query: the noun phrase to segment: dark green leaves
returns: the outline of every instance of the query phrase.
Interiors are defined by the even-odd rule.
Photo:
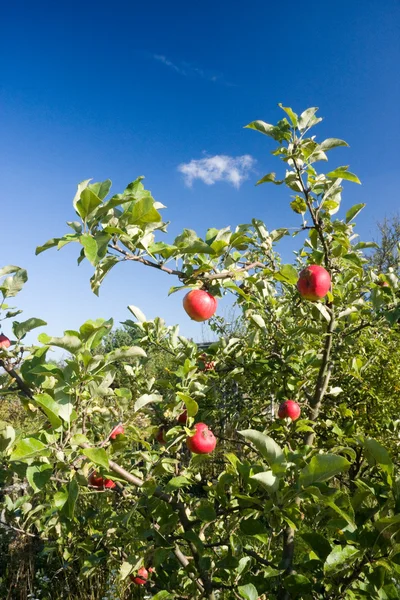
[[[348,470],[350,466],[350,462],[342,456],[331,454],[319,454],[312,457],[309,464],[301,471],[299,478],[299,484],[304,487],[325,481],[339,474]]]
[[[326,537],[318,533],[314,532],[307,533],[302,533],[301,536],[306,543],[317,556],[320,560],[324,562],[328,555],[330,554],[332,550],[331,546]]]
[[[284,455],[282,449],[272,438],[261,432],[254,430],[245,430],[237,432],[241,435],[255,446],[258,452],[272,465],[281,465],[284,460]]]

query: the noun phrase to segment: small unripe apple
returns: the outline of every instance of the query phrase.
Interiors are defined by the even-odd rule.
[[[11,343],[8,337],[3,334],[0,334],[0,348],[8,349],[10,347]]]
[[[205,290],[196,289],[187,293],[183,300],[183,305],[184,309],[191,319],[198,322],[202,322],[208,320],[215,313],[217,306],[217,299]]]
[[[116,439],[117,435],[124,434],[124,427],[121,425],[117,425],[112,432],[109,437],[109,439],[114,440]]]
[[[156,435],[156,440],[161,444],[165,444],[167,440],[166,441],[165,432],[165,427],[161,426],[163,427],[160,427]]]
[[[94,472],[90,475],[89,480],[89,482],[91,485],[100,489],[106,488],[107,489],[113,489],[116,487],[116,483],[112,480],[110,479],[106,479],[101,476],[100,476],[95,472]]]
[[[215,370],[215,362],[213,361],[208,361],[207,358],[207,354],[203,353],[200,358],[201,358],[201,365],[202,363],[201,369],[205,371]]]
[[[312,301],[317,301],[325,297],[329,290],[331,285],[331,278],[327,270],[323,267],[319,265],[310,265],[301,271],[297,284],[297,288],[301,296],[306,299]]]
[[[293,421],[297,420],[301,414],[301,410],[300,405],[296,402],[292,400],[286,400],[279,406],[278,415],[279,419],[289,418]]]
[[[178,417],[178,422],[182,424],[186,424],[188,418],[187,414],[187,410],[185,409]]]
[[[188,436],[186,440],[187,445],[190,451],[196,454],[208,454],[212,452],[215,448],[217,440],[214,435],[205,423],[196,423],[195,425],[196,433],[192,436]]]
[[[138,570],[138,571],[136,576],[132,575],[130,575],[131,580],[138,585],[144,585],[146,582],[148,578],[148,573],[147,568],[143,567]]]
[[[381,281],[381,280],[377,282],[377,285],[381,287],[390,287],[387,281]]]

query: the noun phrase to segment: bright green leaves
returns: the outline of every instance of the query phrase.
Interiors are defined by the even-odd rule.
[[[299,478],[299,485],[305,487],[318,483],[323,482],[348,470],[350,466],[350,462],[348,460],[341,456],[333,454],[319,454],[312,457],[309,463],[301,472]]]
[[[320,144],[320,148],[325,152],[337,147],[343,146],[348,147],[348,143],[343,140],[335,138],[329,138],[325,140]]]
[[[388,451],[387,449],[374,439],[370,438],[365,438],[362,443],[369,465],[373,466],[377,465],[384,471],[390,475],[393,473],[394,466]]]
[[[254,121],[245,126],[245,128],[253,129],[271,137],[279,142],[288,141],[290,140],[291,136],[290,126],[287,120],[283,119],[274,126],[267,123],[263,121],[259,120]]]
[[[277,105],[284,111],[285,111],[289,118],[293,127],[297,129],[298,123],[298,115],[289,107],[285,107],[280,103]]]
[[[43,333],[38,336],[38,340],[42,343],[49,346],[54,346],[59,347],[66,350],[72,354],[76,354],[82,346],[82,342],[77,335],[66,333],[63,337],[52,337],[44,333]]]
[[[16,434],[14,428],[10,424],[0,420],[0,452],[6,452],[13,443],[15,439]]]
[[[278,281],[282,281],[291,285],[296,285],[299,276],[297,271],[291,264],[286,264],[281,267],[278,272],[274,274],[274,278]]]
[[[190,396],[189,395],[182,392],[178,391],[176,395],[184,402],[188,417],[194,417],[197,413],[199,408],[197,402]]]
[[[102,467],[107,470],[109,469],[109,462],[107,454],[104,448],[83,448],[82,452],[90,461],[97,465]]]
[[[332,551],[327,557],[324,566],[324,570],[327,575],[331,575],[339,572],[344,569],[348,569],[360,554],[359,550],[355,547],[350,545],[342,546],[338,545]]]
[[[101,203],[101,199],[89,188],[85,188],[81,193],[79,199],[76,204],[76,208],[77,212],[84,222],[87,218]]]
[[[316,117],[315,115],[318,110],[318,107],[311,107],[302,112],[298,120],[298,129],[302,132],[312,127],[322,121],[322,118]]]
[[[245,430],[237,432],[249,442],[253,444],[257,450],[269,463],[273,469],[274,472],[282,470],[285,458],[282,449],[272,438],[261,432],[254,430]]]
[[[366,205],[365,203],[362,203],[355,205],[349,209],[346,213],[345,221],[346,223],[350,223],[361,211]]]
[[[46,415],[51,423],[52,427],[57,428],[61,426],[62,422],[60,418],[60,407],[50,395],[46,393],[42,393],[40,394],[36,394],[34,397],[36,404]]]
[[[256,183],[257,186],[261,184],[269,182],[269,183],[273,183],[276,185],[281,185],[283,182],[283,180],[276,180],[276,173],[272,172],[267,174],[259,180]]]
[[[250,584],[243,585],[238,587],[238,592],[241,598],[245,600],[257,600],[258,596],[258,594],[257,590],[254,585],[250,583]]]
[[[0,269],[0,278],[8,275],[0,284],[0,291],[4,298],[14,297],[22,289],[28,278],[27,271],[19,267],[10,265]]]
[[[252,479],[260,483],[269,493],[277,491],[279,484],[279,478],[275,475],[274,475],[273,471],[266,471],[252,475],[251,479]]]
[[[299,196],[295,196],[295,198],[291,203],[290,201],[290,206],[295,213],[300,214],[304,214],[307,210],[307,206],[306,202],[303,198]]]
[[[157,394],[143,394],[143,395],[139,397],[136,401],[134,405],[134,411],[136,412],[140,410],[147,405],[151,403],[160,403],[163,399],[161,395]]]
[[[24,461],[24,460],[35,456],[39,454],[43,456],[45,451],[47,447],[44,443],[37,439],[32,437],[28,437],[18,441],[11,455],[10,459],[13,461]]]
[[[348,171],[349,166],[341,166],[330,172],[325,176],[329,178],[330,179],[343,179],[356,183],[361,184],[361,183],[358,177],[354,174]]]

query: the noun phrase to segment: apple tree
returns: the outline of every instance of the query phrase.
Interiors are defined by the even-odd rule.
[[[398,403],[399,280],[395,271],[376,272],[363,252],[375,244],[358,240],[354,220],[365,204],[354,205],[341,217],[343,182],[361,183],[346,165],[321,173],[316,168],[334,148],[348,145],[335,137],[319,142],[309,132],[320,120],[314,107],[298,115],[290,108],[281,106],[286,116],[275,125],[256,120],[247,126],[277,143],[272,155],[283,162],[281,173],[270,172],[256,183],[287,186],[296,227],[271,231],[258,219],[233,229],[208,229],[202,238],[187,228],[170,244],[161,212],[165,207],[151,196],[140,176],[121,193],[109,196],[111,181],[79,184],[73,204],[77,219],[68,223],[70,231],[37,248],[37,253],[74,242],[80,246],[78,263],[87,260],[93,265],[92,290],[97,294],[108,272],[126,261],[135,269],[151,268],[172,279],[171,293],[185,291],[184,308],[194,320],[214,319],[214,330],[224,332],[223,321],[214,315],[219,297],[230,293],[244,321],[238,335],[221,336],[204,351],[158,317],[150,321],[139,307],[130,306],[124,326],[136,342],[106,346],[113,319],[89,321],[57,338],[41,332],[38,345],[26,346],[25,334],[46,323],[36,318],[15,322],[16,310],[6,305],[28,279],[25,270],[13,266],[2,269],[3,317],[11,320],[10,345],[0,343],[0,363],[9,378],[1,393],[17,395],[31,419],[28,427],[14,428],[12,422],[1,423],[1,526],[6,534],[38,545],[33,567],[53,580],[41,584],[41,598],[172,598],[314,600],[400,599],[400,494],[398,425],[389,413]],[[301,240],[292,264],[283,263],[277,250],[279,241],[290,234]],[[62,348],[68,356],[62,364],[51,360],[51,348]],[[8,571],[2,585],[19,587]],[[385,364],[391,361],[391,371],[385,379]],[[153,354],[161,358],[154,369]],[[377,387],[377,374],[385,380]]]

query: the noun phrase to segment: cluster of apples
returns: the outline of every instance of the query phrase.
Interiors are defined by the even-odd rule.
[[[98,475],[96,471],[93,471],[89,477],[89,484],[99,489],[113,489],[116,487],[116,483],[112,480],[103,477]],[[112,431],[109,437],[110,440],[116,440],[117,436],[124,434],[124,427],[121,425],[117,425]]]
[[[149,577],[149,573],[151,575],[156,570],[150,566],[147,570],[144,566],[138,570],[136,575],[130,575],[130,577],[131,581],[138,585],[144,585],[147,581]]]

